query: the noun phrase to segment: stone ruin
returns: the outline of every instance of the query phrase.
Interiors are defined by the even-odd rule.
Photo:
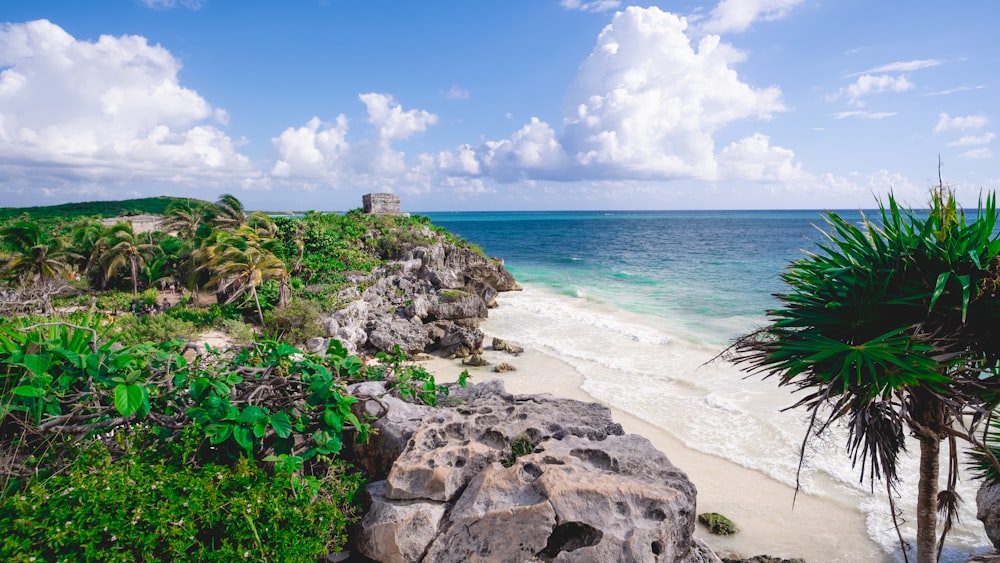
[[[365,214],[386,215],[408,215],[401,212],[400,205],[400,199],[397,194],[387,193],[372,193],[363,195],[363,210]]]

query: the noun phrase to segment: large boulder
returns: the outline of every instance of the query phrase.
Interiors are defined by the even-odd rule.
[[[695,528],[695,485],[644,437],[625,434],[604,406],[548,396],[514,396],[505,392],[500,381],[453,390],[448,405],[423,416],[384,480],[369,485],[368,495],[379,514],[364,517],[354,545],[360,553],[377,561],[653,561],[693,563],[718,563],[718,558],[692,536]],[[409,536],[403,530],[413,530],[416,522],[425,527]]]
[[[377,350],[392,353],[398,344],[401,351],[408,355],[413,355],[423,352],[431,341],[426,330],[420,325],[401,318],[383,318],[370,320],[366,327],[368,344]]]

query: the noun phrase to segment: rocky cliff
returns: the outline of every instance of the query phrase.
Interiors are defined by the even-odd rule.
[[[323,323],[327,337],[339,339],[352,353],[371,351],[391,352],[397,344],[407,356],[423,352],[435,353],[447,357],[465,357],[482,351],[483,334],[479,329],[480,322],[488,316],[488,308],[495,306],[498,292],[520,289],[514,279],[498,260],[487,258],[469,249],[439,240],[430,244],[410,245],[398,251],[393,262],[366,275],[357,275],[352,279],[356,286],[342,291],[339,300],[347,306],[326,316]]]

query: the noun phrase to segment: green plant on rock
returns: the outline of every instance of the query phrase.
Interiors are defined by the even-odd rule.
[[[449,388],[445,385],[437,384],[434,376],[421,366],[408,363],[405,355],[397,344],[393,353],[380,352],[375,355],[380,363],[368,369],[367,378],[386,381],[389,388],[398,391],[403,399],[417,400],[428,406],[437,406],[440,398],[449,396]],[[461,387],[466,387],[469,376],[468,371],[464,370],[457,381]]]
[[[707,527],[710,533],[717,535],[723,535],[727,536],[732,535],[738,532],[737,528],[729,518],[717,513],[704,513],[697,515],[698,522]]]

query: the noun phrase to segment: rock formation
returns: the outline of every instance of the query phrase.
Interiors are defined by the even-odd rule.
[[[983,524],[987,535],[996,550],[1000,551],[1000,485],[990,484],[985,481],[978,491],[976,499],[977,507],[977,517]]]
[[[338,301],[348,305],[327,315],[322,321],[327,337],[339,339],[351,353],[392,351],[397,344],[408,355],[424,352],[434,352],[446,357],[462,358],[482,352],[484,335],[477,327],[488,314],[488,308],[495,306],[498,292],[521,289],[499,261],[486,258],[469,249],[439,240],[430,244],[414,245],[401,252],[386,266],[352,280],[365,289],[361,292],[352,287],[338,295]],[[420,237],[433,238],[433,233],[427,229]]]
[[[351,389],[352,394],[361,398],[356,413],[377,418],[371,442],[353,446],[358,462],[369,474],[371,482],[366,489],[366,513],[355,534],[355,549],[365,556],[381,562],[538,561],[651,561],[696,563],[721,561],[694,536],[696,487],[642,436],[625,434],[604,406],[549,396],[507,394],[498,380],[464,388],[454,387],[446,407],[436,409],[408,404],[388,395],[380,383],[367,382]]]

